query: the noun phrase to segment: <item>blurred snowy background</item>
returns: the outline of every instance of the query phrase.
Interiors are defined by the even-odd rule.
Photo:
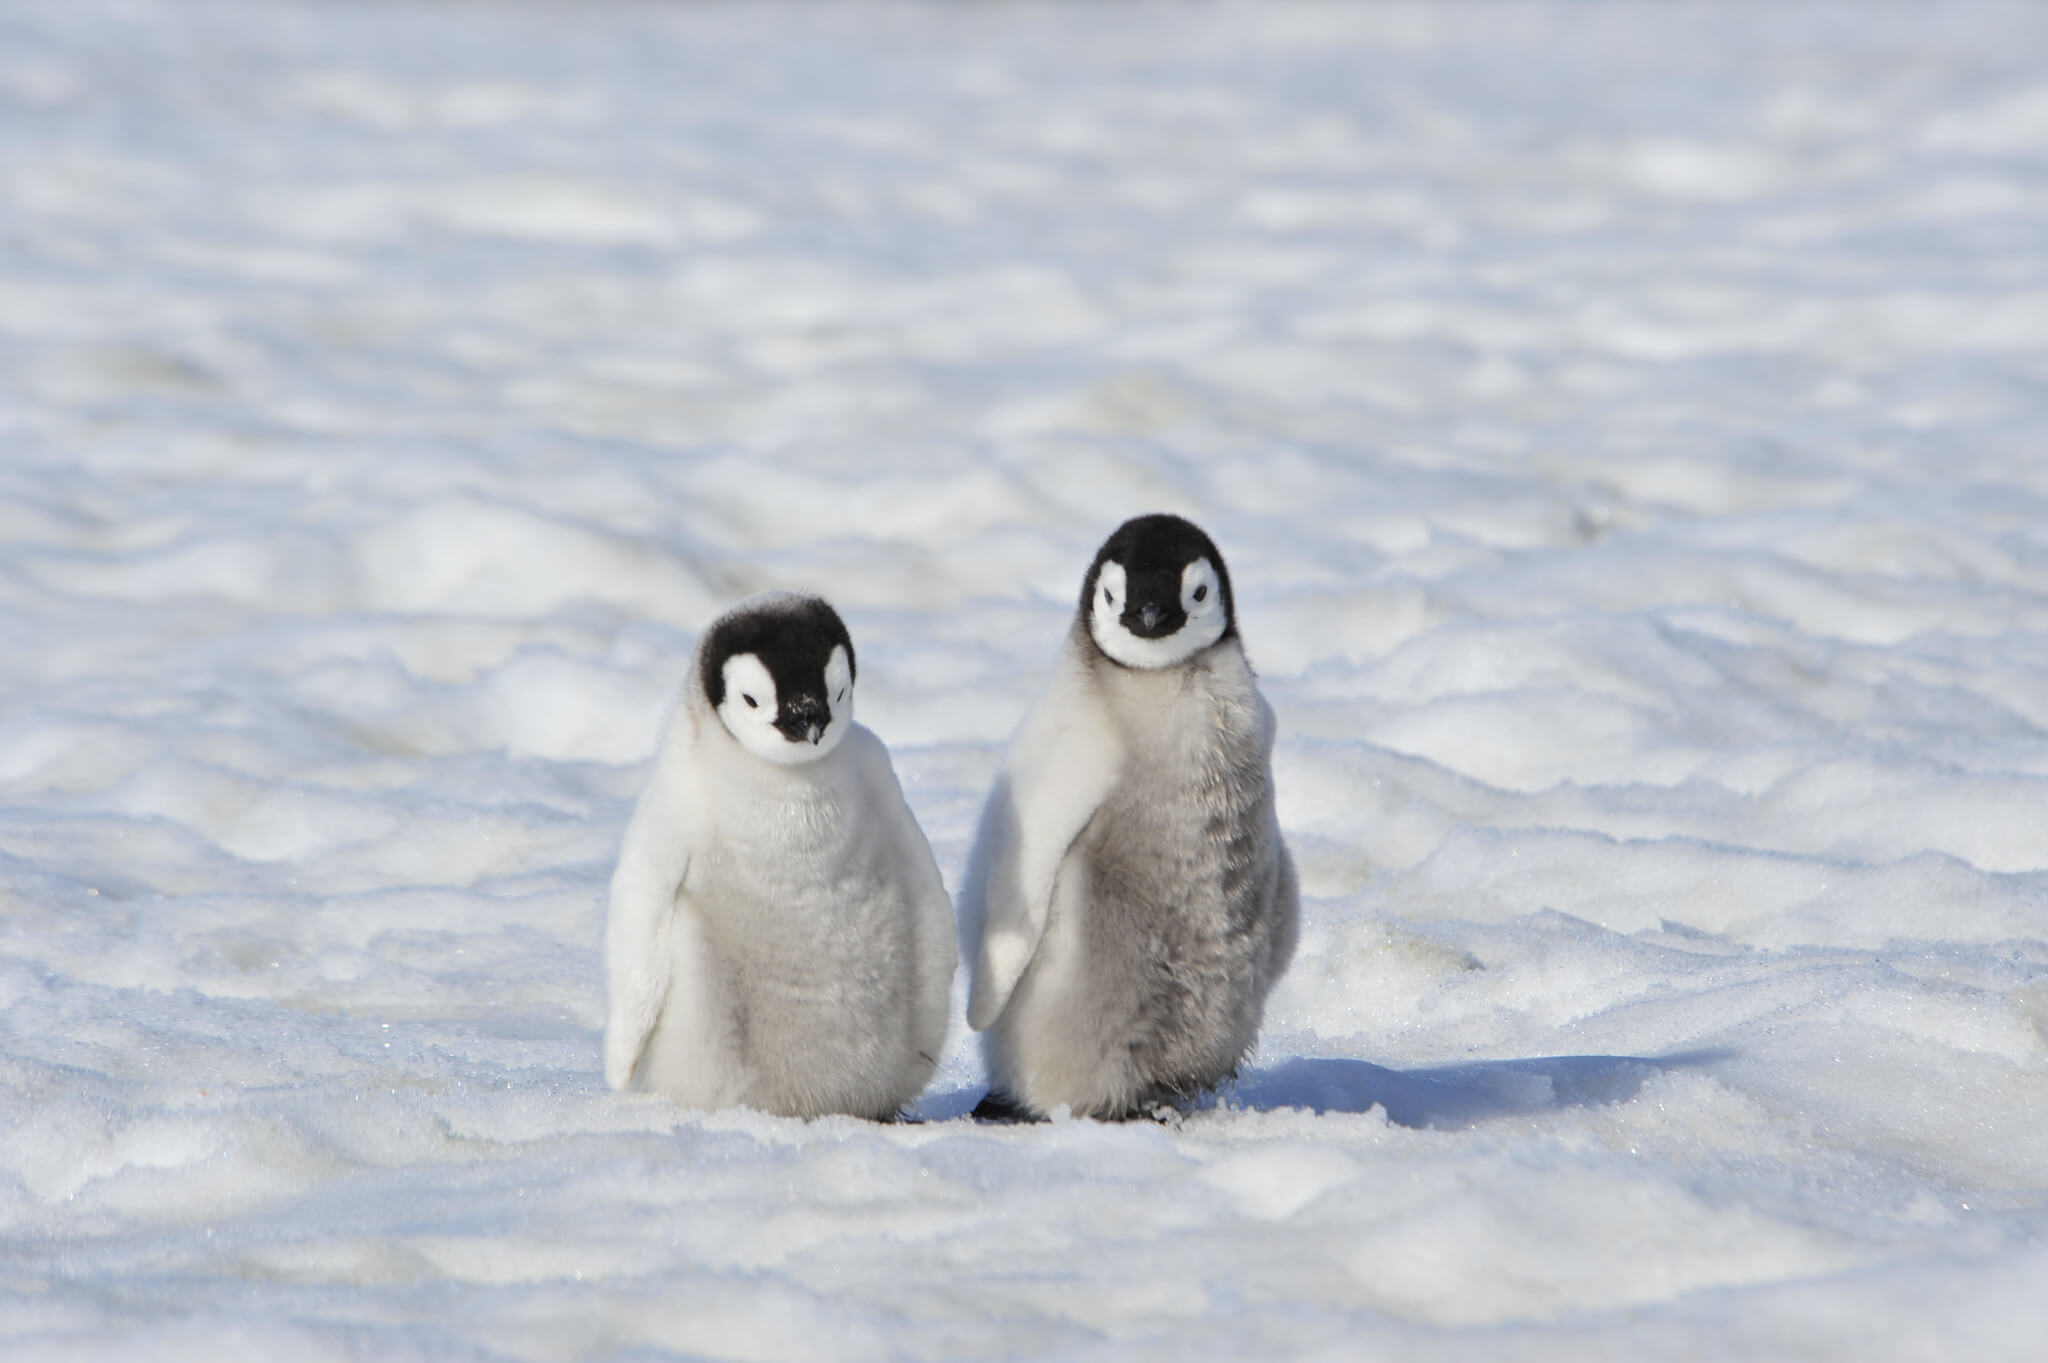
[[[68,1358],[848,1358],[2021,1359],[2048,1331],[2048,8],[2000,4],[742,5],[5,0],[0,6],[0,1354]],[[951,882],[1005,738],[1046,674],[1091,550],[1124,515],[1159,508],[1198,518],[1230,557],[1248,648],[1280,718],[1280,805],[1307,891],[1304,945],[1237,1090],[1178,1126],[976,1128],[979,1061],[959,1030],[916,1126],[692,1115],[602,1089],[598,942],[610,859],[698,627],[739,594],[783,584],[830,594],[861,647],[861,717],[884,737]]]

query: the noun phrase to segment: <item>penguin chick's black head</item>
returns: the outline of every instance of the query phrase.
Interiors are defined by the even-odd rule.
[[[849,682],[857,672],[850,634],[836,611],[820,597],[792,593],[777,595],[727,613],[713,624],[700,649],[700,680],[712,711],[718,711],[726,699],[725,663],[746,653],[757,657],[774,682],[774,727],[792,742],[815,741],[819,730],[831,720],[831,698],[827,695],[826,669],[834,647],[845,648]]]
[[[1225,562],[1210,537],[1190,521],[1172,514],[1151,514],[1128,519],[1101,545],[1085,578],[1079,604],[1084,620],[1098,610],[1095,598],[1106,563],[1121,565],[1123,580],[1121,598],[1104,604],[1114,607],[1119,625],[1139,640],[1167,639],[1187,625],[1189,601],[1182,596],[1187,567],[1205,558],[1214,568],[1222,615],[1221,639],[1235,635],[1234,599]]]

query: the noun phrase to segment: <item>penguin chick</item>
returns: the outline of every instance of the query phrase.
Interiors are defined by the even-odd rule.
[[[743,1105],[797,1118],[835,1113],[890,1119],[923,1090],[943,1045],[957,948],[950,902],[926,839],[907,806],[883,743],[853,719],[856,655],[842,620],[823,599],[785,591],[746,599],[713,622],[699,642],[680,705],[669,721],[648,785],[628,825],[610,893],[605,942],[609,998],[604,1071],[612,1088],[652,1090],[693,1109]]]
[[[1299,886],[1275,817],[1271,757],[1276,723],[1241,649],[1228,570],[1209,536],[1181,517],[1150,514],[1127,521],[1101,546],[1084,579],[1078,610],[1046,692],[1021,726],[986,804],[961,896],[961,924],[975,963],[967,1021],[982,1037],[991,1080],[988,1115],[1044,1114],[1063,1104],[1075,1114],[1123,1119],[1194,1094],[1230,1076],[1254,1046],[1266,996],[1292,956],[1297,930]]]

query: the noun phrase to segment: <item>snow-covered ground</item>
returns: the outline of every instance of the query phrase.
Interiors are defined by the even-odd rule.
[[[0,1354],[73,1358],[844,1358],[2037,1359],[2048,1320],[2048,6],[1515,4],[881,7],[15,0],[0,6]],[[884,738],[951,881],[1006,737],[1046,675],[1090,552],[1122,516],[1156,508],[1194,515],[1230,557],[1247,645],[1282,724],[1276,777],[1306,891],[1304,945],[1236,1091],[1177,1125],[976,1127],[979,1061],[959,1024],[918,1125],[688,1115],[601,1084],[599,936],[611,858],[696,631],[723,603],[772,584],[825,590],[861,648],[861,717]]]

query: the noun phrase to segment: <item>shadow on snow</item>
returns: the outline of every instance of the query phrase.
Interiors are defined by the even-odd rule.
[[[1363,1113],[1378,1105],[1391,1123],[1414,1128],[1453,1129],[1469,1127],[1489,1120],[1574,1107],[1622,1103],[1633,1098],[1646,1080],[1662,1072],[1700,1067],[1732,1057],[1733,1050],[1705,1049],[1660,1057],[1565,1056],[1477,1062],[1399,1071],[1356,1059],[1302,1057],[1265,1069],[1246,1072],[1218,1095],[1220,1107],[1264,1111],[1308,1109],[1318,1113]]]
[[[1399,1070],[1349,1058],[1298,1057],[1267,1069],[1251,1070],[1180,1109],[1189,1114],[1204,1110],[1277,1111],[1303,1108],[1318,1113],[1364,1113],[1379,1106],[1391,1123],[1416,1129],[1463,1129],[1491,1120],[1584,1106],[1618,1104],[1634,1098],[1645,1081],[1660,1073],[1706,1066],[1733,1057],[1737,1052],[1726,1048],[1693,1050],[1659,1057],[1563,1056],[1474,1062],[1458,1065]],[[977,1087],[924,1095],[911,1120],[942,1121],[967,1116],[983,1092]]]

